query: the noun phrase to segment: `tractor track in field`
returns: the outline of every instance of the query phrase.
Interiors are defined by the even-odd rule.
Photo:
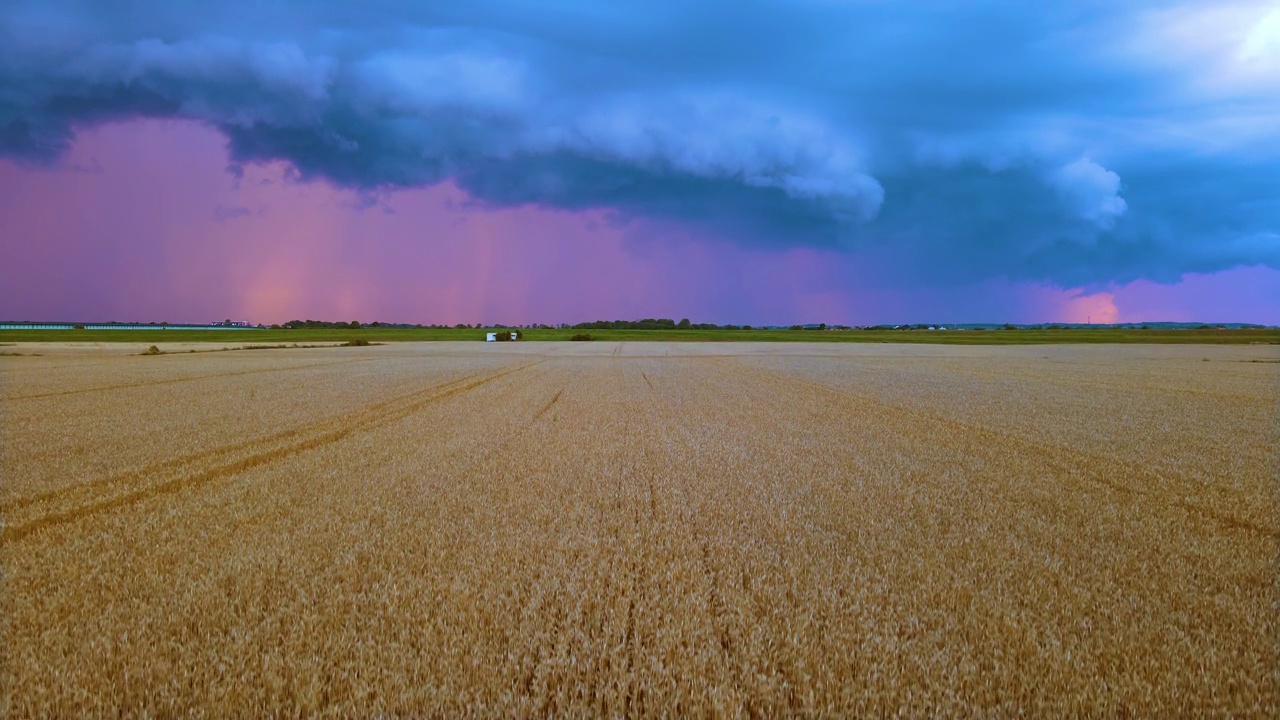
[[[331,418],[280,433],[209,450],[94,481],[30,496],[11,499],[0,508],[6,515],[0,535],[0,546],[20,540],[44,528],[69,523],[107,511],[135,504],[151,498],[210,483],[301,453],[327,446],[359,433],[380,428],[405,418],[438,401],[459,395],[542,362],[538,361],[496,372],[473,374],[392,399],[346,416]],[[15,522],[12,516],[14,510],[42,505],[51,507]]]
[[[186,377],[118,384],[12,396],[4,398],[6,402],[68,396],[96,392],[100,392],[177,384],[202,380],[270,373],[289,372],[304,369],[365,362],[369,362],[379,358],[371,357],[367,358],[357,358],[328,362],[313,363],[283,368],[279,367],[249,370],[243,370]]]
[[[329,417],[286,430],[197,452],[95,480],[43,492],[8,499],[0,503],[0,511],[11,511],[36,503],[53,501],[104,486],[131,482],[151,475],[177,470],[190,465],[196,465],[223,457],[233,456],[240,452],[262,445],[283,442],[302,436],[370,416],[375,416],[392,406],[444,389],[480,375],[476,373],[441,383],[377,403],[345,416]]]
[[[556,392],[549,401],[544,404],[533,416],[533,421],[540,419],[545,414],[559,401],[564,391],[564,388],[562,388]]]
[[[985,447],[1001,446],[1014,447],[1016,451],[1038,457],[1060,477],[1104,487],[1119,495],[1159,502],[1158,496],[1148,490],[1114,481],[1109,476],[1128,476],[1140,478],[1148,483],[1158,484],[1163,478],[1175,478],[1185,482],[1187,478],[1171,473],[1155,472],[1142,464],[1105,455],[1038,441],[1003,431],[925,411],[892,404],[880,398],[861,395],[844,388],[790,375],[771,369],[747,366],[741,363],[717,359],[714,363],[728,363],[745,372],[754,373],[775,383],[796,385],[818,390],[822,395],[841,401],[873,406],[878,414],[892,414],[904,419],[903,427],[941,427],[947,430],[980,438]],[[1280,531],[1184,500],[1162,502],[1180,509],[1195,517],[1210,521],[1227,530],[1242,531],[1276,540],[1280,539]],[[885,423],[887,428],[898,424]]]

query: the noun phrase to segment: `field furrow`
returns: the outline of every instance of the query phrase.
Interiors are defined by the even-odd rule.
[[[368,431],[413,414],[432,402],[466,392],[496,379],[529,367],[525,365],[480,377],[472,376],[445,383],[332,420],[321,421],[255,441],[211,450],[158,464],[122,475],[84,482],[60,490],[6,500],[0,506],[5,515],[0,544],[16,541],[47,527],[73,522],[93,514],[123,507],[147,499],[227,478],[292,455],[316,449],[342,440],[354,433]]]

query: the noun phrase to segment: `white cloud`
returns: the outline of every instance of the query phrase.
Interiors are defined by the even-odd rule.
[[[1085,156],[1058,169],[1051,175],[1050,182],[1057,190],[1062,201],[1079,217],[1103,229],[1111,229],[1119,217],[1125,214],[1128,208],[1127,203],[1120,195],[1121,183],[1120,176]]]
[[[454,52],[434,53],[401,53],[382,54],[362,63],[356,71],[358,82],[390,107],[400,111],[427,112],[450,107],[466,107],[483,111],[511,111],[521,109],[532,102],[525,65],[517,60],[496,55]]]
[[[599,157],[650,166],[664,166],[700,177],[737,180],[748,186],[780,189],[794,199],[832,201],[832,209],[854,221],[874,218],[884,195],[881,185],[868,173],[852,143],[838,131],[813,116],[712,91],[668,93],[661,96],[631,96],[614,101],[569,122],[570,129],[557,132],[561,145],[583,149]]]
[[[1143,14],[1138,17],[1133,41],[1126,47],[1129,60],[1140,64],[1164,66],[1175,69],[1186,78],[1186,90],[1200,97],[1247,99],[1259,91],[1274,92],[1280,89],[1280,4],[1270,1],[1187,3]]]
[[[1268,13],[1250,29],[1239,49],[1238,58],[1244,62],[1275,63],[1280,62],[1280,8],[1276,8]]]

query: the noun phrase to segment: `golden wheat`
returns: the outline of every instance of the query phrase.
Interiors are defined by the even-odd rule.
[[[533,344],[444,344],[138,357],[81,352],[1,361],[0,716],[727,716],[1276,716],[1280,711],[1280,519],[1277,515],[1280,379],[1272,348],[1106,347],[1014,348]]]

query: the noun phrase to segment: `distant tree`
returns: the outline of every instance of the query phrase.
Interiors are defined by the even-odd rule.
[[[803,326],[798,324],[796,325],[792,325],[789,330],[798,331],[803,330]]]
[[[820,323],[818,327],[819,330],[826,330],[828,326],[824,323]]]
[[[683,330],[688,330],[691,326],[691,321],[687,318],[682,318],[677,325],[677,328]]]
[[[350,329],[360,329],[362,324],[358,321],[351,321],[349,324]]]
[[[744,330],[751,330],[753,329],[751,325],[743,325],[742,328]]]
[[[1014,325],[1007,323],[1002,326],[1002,329],[1007,330],[1014,330],[1016,329]]]

